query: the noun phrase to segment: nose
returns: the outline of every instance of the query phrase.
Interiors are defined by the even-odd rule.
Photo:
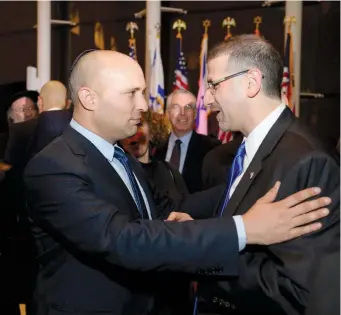
[[[139,101],[137,105],[137,109],[140,111],[145,112],[148,110],[148,105],[146,100],[144,96],[142,96]]]
[[[204,96],[204,106],[207,108],[211,106],[214,102],[214,98],[210,90],[208,89],[206,89]]]

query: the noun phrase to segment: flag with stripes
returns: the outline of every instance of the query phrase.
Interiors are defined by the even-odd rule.
[[[196,131],[201,134],[207,135],[207,129],[208,125],[207,116],[207,111],[204,105],[204,96],[206,91],[207,85],[207,61],[208,39],[208,34],[204,32],[201,44],[200,63],[199,92],[198,90],[196,109],[197,107],[196,124]]]
[[[129,56],[134,59],[137,60],[136,46],[136,42],[135,38],[130,38],[129,41]]]
[[[233,140],[233,133],[229,131],[224,131],[220,129],[220,127],[219,126],[218,132],[218,136],[217,136],[219,140],[223,143],[225,143],[229,142]],[[226,41],[230,39],[233,36],[229,33],[225,38]]]
[[[287,33],[285,49],[284,63],[283,76],[281,88],[282,93],[286,96],[288,100],[288,104],[287,104],[294,113],[295,113],[294,94],[293,96],[294,88],[294,77],[293,54],[292,39],[292,35],[290,31]]]
[[[154,111],[162,114],[164,111],[164,100],[165,96],[164,85],[164,77],[162,61],[160,51],[160,37],[158,33],[155,41],[155,45],[152,58],[152,63],[150,84],[149,95],[149,107]]]
[[[183,89],[188,90],[188,86],[187,69],[185,57],[183,52],[182,51],[182,38],[181,36],[177,36],[177,55],[176,66],[174,75],[173,90],[179,89]]]

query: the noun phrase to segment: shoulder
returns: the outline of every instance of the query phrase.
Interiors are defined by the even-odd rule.
[[[210,136],[199,134],[195,132],[193,132],[192,139],[200,145],[202,149],[210,150],[215,147],[221,144],[221,143],[218,139],[210,137]]]
[[[71,149],[62,137],[58,137],[32,158],[28,163],[25,170],[24,177],[37,176],[52,174],[60,172],[75,172],[80,167],[79,158],[73,153]]]

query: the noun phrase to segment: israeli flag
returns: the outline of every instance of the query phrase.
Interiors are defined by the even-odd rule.
[[[163,67],[160,52],[160,38],[159,34],[156,34],[155,49],[154,47],[152,62],[151,75],[149,91],[149,107],[151,107],[153,111],[163,114],[164,112],[164,101],[165,97],[164,84],[164,78]]]

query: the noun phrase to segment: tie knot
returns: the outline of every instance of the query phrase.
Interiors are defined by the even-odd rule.
[[[244,158],[246,154],[245,142],[242,142],[238,149],[238,150],[236,155]]]
[[[180,139],[178,139],[175,141],[175,145],[176,145],[180,146],[182,142]]]

